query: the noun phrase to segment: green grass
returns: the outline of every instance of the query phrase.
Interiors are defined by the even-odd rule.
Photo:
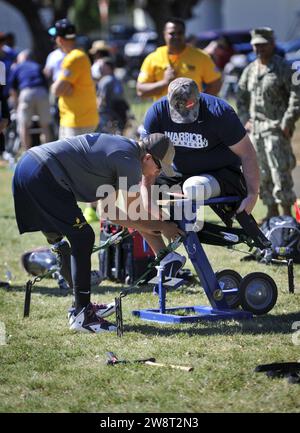
[[[243,275],[253,271],[267,272],[276,280],[279,290],[278,303],[268,315],[251,320],[179,325],[166,325],[143,321],[130,315],[132,310],[157,306],[158,300],[152,293],[152,289],[144,288],[124,298],[123,302],[125,330],[124,337],[118,338],[115,334],[83,335],[72,333],[68,328],[66,315],[72,296],[62,297],[54,280],[43,280],[33,288],[30,318],[23,319],[24,286],[27,276],[20,264],[21,254],[28,249],[45,245],[43,237],[38,233],[19,235],[15,221],[10,187],[12,172],[3,166],[0,170],[0,224],[1,229],[0,252],[0,279],[4,281],[7,268],[12,272],[11,287],[7,290],[0,288],[0,320],[6,329],[6,344],[0,346],[0,412],[126,412],[130,413],[141,412],[300,412],[300,386],[288,384],[285,379],[270,380],[265,375],[252,372],[257,364],[279,361],[296,361],[300,359],[300,345],[293,344],[292,322],[300,321],[299,265],[295,270],[296,294],[288,294],[286,268],[268,267],[254,263],[241,263],[239,253],[218,247],[205,247],[215,271],[230,268],[237,270]],[[199,283],[168,292],[166,306],[176,306],[208,304]],[[164,367],[160,368],[138,364],[121,365],[113,367],[105,365],[107,351],[114,351],[119,358],[131,360],[153,357],[159,362],[194,366],[193,372],[184,372]],[[120,291],[123,286],[106,281],[94,292],[93,300],[103,302],[112,300]],[[265,211],[259,203],[254,214],[259,218]],[[99,229],[97,223],[93,227],[98,239]],[[92,267],[97,268],[98,262],[94,255]]]

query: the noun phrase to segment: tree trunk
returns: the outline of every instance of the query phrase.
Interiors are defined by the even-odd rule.
[[[184,20],[190,18],[192,15],[191,9],[200,1],[196,0],[148,0],[144,7],[151,17],[155,23],[159,38],[159,43],[164,43],[163,37],[163,33],[164,25],[168,18],[175,17],[180,18]]]
[[[41,21],[39,14],[40,5],[36,2],[32,0],[5,0],[5,2],[16,8],[24,17],[27,23],[32,34],[33,42],[33,53],[35,58],[39,63],[44,64],[47,55],[53,47],[49,36]]]

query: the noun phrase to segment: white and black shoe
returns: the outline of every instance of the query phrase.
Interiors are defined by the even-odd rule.
[[[109,322],[97,316],[95,310],[94,305],[90,303],[85,307],[77,314],[75,310],[69,314],[69,321],[70,329],[75,331],[88,333],[89,332],[93,333],[108,332],[116,331],[116,326]]]
[[[164,276],[169,278],[174,277],[175,277],[180,269],[182,269],[186,262],[186,258],[175,252],[171,252],[165,257],[161,260],[160,265],[164,266]]]
[[[115,307],[115,303],[113,300],[113,302],[106,304],[102,304],[92,303],[91,305],[94,310],[94,311],[98,318],[105,318],[115,313],[116,308]],[[71,307],[68,311],[68,318],[70,321],[70,317],[74,314],[75,310],[75,307]]]

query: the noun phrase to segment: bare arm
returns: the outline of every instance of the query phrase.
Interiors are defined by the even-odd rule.
[[[208,84],[206,84],[205,93],[211,94],[212,95],[217,96],[220,90],[222,84],[222,80],[220,79],[218,79]]]
[[[60,80],[58,79],[53,83],[51,87],[51,91],[56,97],[63,96],[68,96],[72,95],[73,91],[73,85],[69,82],[64,80]]]
[[[237,212],[238,213],[244,210],[249,214],[251,213],[254,207],[258,197],[259,185],[259,169],[255,150],[248,135],[246,134],[241,141],[230,147],[233,152],[240,157],[242,164],[243,173],[246,181],[247,191],[247,196],[242,202]]]
[[[132,219],[133,215],[130,215],[130,209],[131,205],[134,205],[134,201],[139,199],[139,195],[138,193],[135,195],[127,196],[126,198],[127,210],[124,211],[118,208],[117,217],[112,221],[123,226],[137,229],[145,238],[155,253],[158,254],[159,252],[165,245],[162,239],[162,235],[169,239],[174,239],[178,236],[184,234],[177,226],[174,222],[158,220],[157,218],[152,219],[149,215],[144,219],[140,217]],[[140,215],[143,215],[142,211]]]

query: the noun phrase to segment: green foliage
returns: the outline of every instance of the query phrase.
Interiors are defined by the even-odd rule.
[[[101,25],[99,15],[98,5],[96,0],[75,0],[71,11],[71,15],[74,22],[78,29],[79,33],[87,34],[92,31],[101,29]]]

